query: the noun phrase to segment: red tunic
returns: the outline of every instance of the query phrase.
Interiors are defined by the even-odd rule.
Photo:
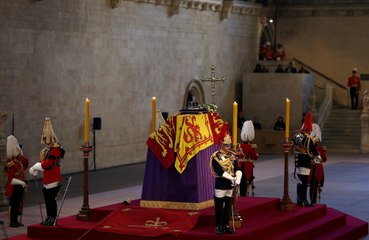
[[[61,151],[60,147],[52,147],[47,155],[43,161],[42,159],[41,165],[44,170],[43,182],[45,186],[46,185],[51,183],[58,182],[62,180],[60,164],[61,156]]]
[[[315,175],[317,182],[317,183],[322,184],[324,180],[324,168],[322,163],[318,163],[320,164],[313,164],[312,167],[315,168]],[[318,153],[319,151],[320,156],[322,160],[322,162],[326,162],[327,160],[326,152],[323,147],[322,147],[319,145],[316,146]],[[313,177],[313,176],[310,175],[314,172],[310,170],[309,181],[312,181]]]
[[[6,193],[8,200],[10,200],[13,192],[14,187],[15,186],[11,184],[13,178],[15,178],[24,181],[25,179],[25,171],[28,167],[29,163],[29,161],[26,157],[22,156],[18,156],[17,158],[13,159],[8,159],[6,164],[7,168],[7,174]]]
[[[359,88],[361,87],[360,78],[357,76],[351,76],[348,80],[347,86],[350,87],[359,87]]]
[[[247,181],[249,181],[252,176],[253,178],[253,171],[254,165],[252,161],[246,161],[249,160],[257,160],[259,156],[254,148],[252,148],[252,145],[248,143],[242,143],[241,146],[241,148],[243,152],[245,161],[239,161],[239,163],[238,163],[241,170],[245,176]]]

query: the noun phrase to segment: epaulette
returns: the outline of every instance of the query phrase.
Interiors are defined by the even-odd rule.
[[[15,165],[13,160],[9,161],[6,165],[8,166],[6,167],[11,167]]]

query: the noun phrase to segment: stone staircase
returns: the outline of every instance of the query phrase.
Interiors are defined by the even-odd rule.
[[[332,109],[331,113],[328,118],[322,130],[322,141],[323,145],[327,147],[327,151],[342,152],[360,152],[361,138],[361,123],[360,118],[362,111],[361,109],[356,110],[339,108],[341,109]]]

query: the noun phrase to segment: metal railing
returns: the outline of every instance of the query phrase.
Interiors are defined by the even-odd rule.
[[[326,84],[325,83],[324,92],[324,98],[322,102],[318,108],[318,117],[317,124],[319,124],[322,129],[323,129],[325,122],[330,114],[333,104],[333,88],[343,91],[346,96],[347,92],[347,88],[333,79],[327,76],[318,70],[305,63],[298,59],[294,58],[293,57],[293,61],[297,62],[298,64],[303,65],[324,80]],[[319,86],[315,86],[318,87],[319,89]]]
[[[347,90],[346,86],[343,85],[331,78],[327,76],[318,70],[312,67],[298,59],[294,58],[293,57],[293,61],[294,61],[300,64],[300,65],[304,65],[304,66],[312,71],[316,74],[320,76],[332,85],[344,90],[346,94]]]

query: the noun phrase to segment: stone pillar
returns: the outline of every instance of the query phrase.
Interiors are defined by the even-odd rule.
[[[0,112],[0,206],[4,206],[8,204],[7,200],[5,196],[6,172],[5,174],[6,153],[6,138],[4,132],[4,125],[5,121],[7,118],[7,112]]]
[[[364,153],[369,153],[369,98],[368,91],[366,90],[364,91],[363,104],[363,110],[360,118],[361,120],[361,152]]]

